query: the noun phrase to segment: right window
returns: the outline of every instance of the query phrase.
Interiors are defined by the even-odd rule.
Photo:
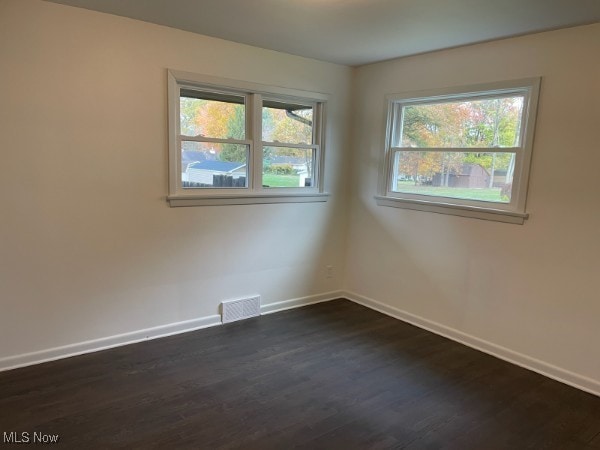
[[[380,204],[508,222],[521,223],[528,217],[525,211],[527,186],[540,79],[531,79],[451,89],[388,96],[385,169],[383,175],[385,188],[377,198]]]

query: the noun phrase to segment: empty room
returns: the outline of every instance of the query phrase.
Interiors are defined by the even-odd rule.
[[[67,448],[420,449],[600,449],[600,2],[596,0],[128,0],[0,0],[0,446],[47,445]]]

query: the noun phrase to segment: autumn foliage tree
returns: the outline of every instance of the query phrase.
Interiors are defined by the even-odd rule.
[[[504,98],[442,103],[426,105],[411,105],[403,107],[403,125],[401,146],[412,148],[458,148],[473,149],[473,152],[413,151],[403,152],[397,164],[399,174],[410,177],[416,182],[420,180],[431,180],[435,174],[441,174],[443,185],[447,185],[450,174],[459,172],[464,164],[478,164],[490,173],[490,188],[495,170],[507,170],[511,161],[512,153],[484,153],[476,150],[488,147],[512,147],[518,145],[520,116],[522,108],[522,97]]]
[[[241,140],[245,139],[245,126],[244,105],[235,103],[182,97],[180,105],[180,116],[182,133],[189,136],[198,136],[221,139],[234,139]],[[227,161],[245,163],[247,158],[245,145],[224,143],[212,145],[218,154],[218,158],[223,161]]]
[[[290,110],[271,108],[264,108],[268,113],[273,124],[272,132],[269,136],[265,136],[265,139],[278,143],[299,144],[312,144],[312,123],[313,113],[312,109]],[[312,162],[313,154],[312,150],[300,148],[286,147],[277,147],[276,151],[278,156],[289,156],[303,161],[306,166],[309,177],[312,176]],[[271,155],[266,155],[267,160]]]
[[[235,103],[182,97],[180,105],[180,111],[182,134],[190,136],[199,136],[222,139],[245,139],[245,118],[244,105]],[[262,140],[277,143],[299,144],[298,143],[308,144],[312,143],[312,108],[290,111],[284,109],[265,107],[262,112],[263,134]],[[224,143],[213,145],[218,154],[218,158],[223,161],[238,162],[247,162],[247,147],[239,144]],[[265,160],[268,162],[275,150],[278,156],[288,156],[305,159],[310,174],[312,162],[312,150],[284,147],[265,147]]]

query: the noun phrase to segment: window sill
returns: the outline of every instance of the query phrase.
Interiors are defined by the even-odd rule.
[[[413,200],[382,196],[375,196],[376,201],[379,206],[383,206],[407,209],[453,215],[459,216],[499,222],[518,224],[522,225],[529,216],[527,213],[521,213],[499,210],[491,208],[486,208],[425,201],[421,200]]]
[[[171,207],[206,206],[235,205],[262,204],[285,203],[297,203],[326,202],[329,196],[329,193],[316,193],[296,194],[274,193],[272,194],[229,195],[203,195],[199,196],[185,195],[176,195],[168,196],[167,199]]]

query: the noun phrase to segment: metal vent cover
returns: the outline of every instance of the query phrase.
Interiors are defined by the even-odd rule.
[[[260,295],[250,297],[225,301],[222,302],[222,322],[227,323],[261,315],[260,314]]]

